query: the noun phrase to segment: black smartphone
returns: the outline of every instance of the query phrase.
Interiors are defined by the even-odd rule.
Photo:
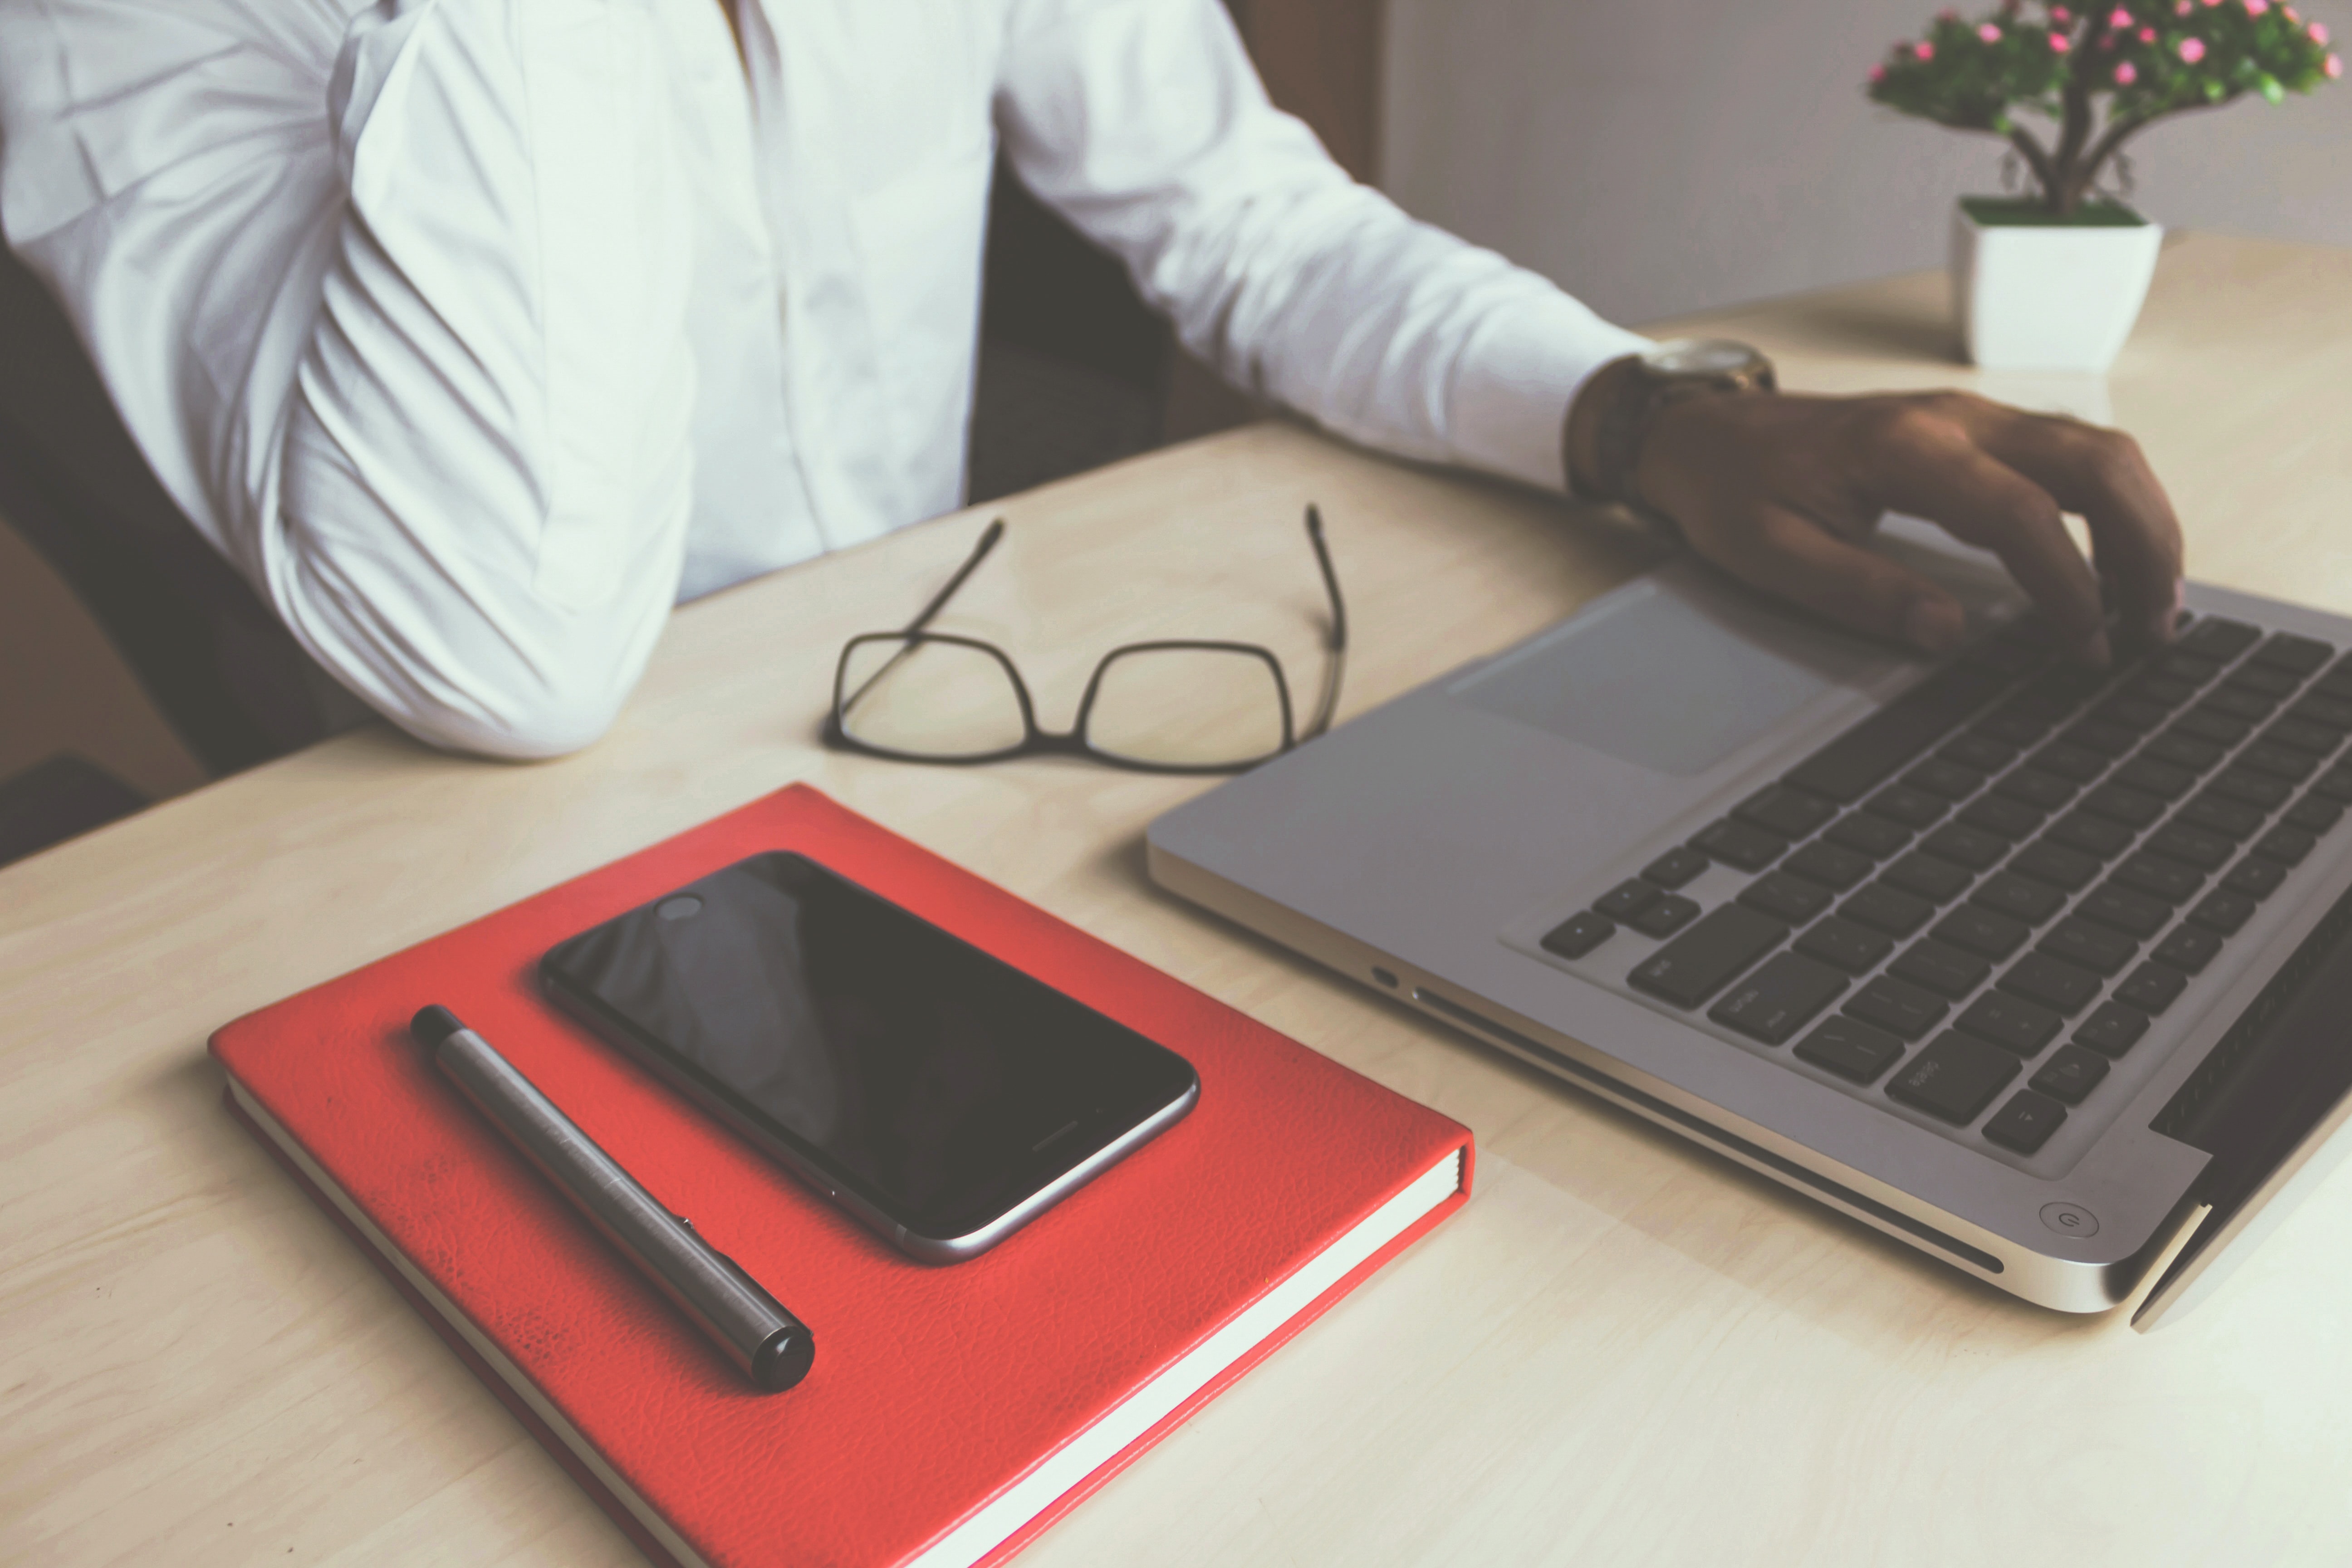
[[[1198,1100],[1198,1076],[1182,1058],[800,854],[772,851],[734,864],[558,944],[541,960],[540,981],[550,996],[910,1255],[929,1262],[953,1262],[982,1253],[1182,1117]]]

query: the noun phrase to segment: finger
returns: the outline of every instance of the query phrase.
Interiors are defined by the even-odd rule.
[[[1912,409],[1899,411],[1866,467],[1870,496],[1886,507],[1927,518],[1967,542],[1992,551],[2051,621],[2063,644],[2085,660],[2103,665],[2111,660],[2096,577],[2067,532],[2059,503],[2048,491],[1978,447],[1960,423]]]
[[[2184,548],[2180,528],[2168,499],[2135,442],[2127,437],[2068,419],[2028,414],[1987,404],[1971,423],[1981,425],[1978,438],[1987,452],[2047,490],[2063,510],[2082,515],[2089,528],[2098,571],[2113,584],[2124,622],[2135,636],[2157,644],[2169,638],[2183,574]]]
[[[1867,635],[1905,642],[1932,656],[1955,648],[1965,632],[1965,613],[1956,599],[1927,579],[1880,555],[1832,536],[1814,521],[1780,506],[1764,502],[1752,514],[1718,527],[1685,530],[1695,547],[1710,560],[1753,585]]]

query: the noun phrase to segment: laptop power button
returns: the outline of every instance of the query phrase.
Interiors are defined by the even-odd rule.
[[[2047,1227],[2059,1234],[2080,1237],[2095,1235],[2099,1229],[2098,1220],[2089,1210],[2073,1203],[2053,1202],[2043,1205],[2040,1212],[2042,1219]]]

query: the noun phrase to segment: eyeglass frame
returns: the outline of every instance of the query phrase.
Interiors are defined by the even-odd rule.
[[[924,629],[1000,542],[1007,529],[1003,518],[992,520],[962,565],[902,631],[859,634],[845,643],[837,664],[832,701],[821,739],[829,747],[903,762],[940,765],[981,765],[1031,755],[1074,755],[1127,770],[1176,775],[1202,775],[1245,772],[1328,731],[1337,711],[1348,641],[1346,610],[1317,505],[1306,507],[1305,524],[1331,608],[1331,623],[1324,639],[1328,663],[1321,700],[1303,732],[1294,732],[1294,705],[1279,657],[1260,644],[1218,639],[1160,639],[1118,645],[1102,656],[1086,684],[1071,731],[1055,734],[1039,726],[1031,692],[1009,654],[986,640]],[[1213,763],[1156,763],[1102,749],[1087,738],[1094,706],[1109,668],[1127,655],[1172,651],[1215,651],[1253,657],[1264,662],[1273,677],[1282,723],[1282,742],[1274,750],[1251,760]],[[971,648],[993,658],[1007,676],[1017,700],[1025,734],[1020,743],[989,752],[955,756],[899,751],[850,734],[844,718],[847,709],[906,654],[931,643]],[[899,644],[901,650],[853,692],[846,690],[851,661],[857,648],[885,642]]]

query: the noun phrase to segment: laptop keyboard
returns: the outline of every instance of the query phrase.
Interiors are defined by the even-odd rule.
[[[1543,936],[1541,946],[1561,959],[1602,962],[1622,927],[1664,942],[1623,973],[1636,992],[1726,1027],[2018,1154],[2030,1155],[2095,1095],[2109,1071],[2337,825],[2352,797],[2352,658],[2317,640],[2213,616],[2188,624],[2170,645],[2106,672],[2056,658],[2029,626],[1996,634]],[[1717,863],[1749,876],[1736,895],[1707,909],[1681,890]]]

